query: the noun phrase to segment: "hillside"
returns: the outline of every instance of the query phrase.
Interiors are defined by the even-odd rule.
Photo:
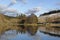
[[[48,27],[51,26],[56,27],[60,27],[60,11],[58,11],[55,13],[51,12],[52,14],[46,15],[42,15],[38,18],[38,22],[41,23],[48,25]],[[49,13],[50,13],[50,12],[49,12]]]
[[[1,14],[0,15],[0,34],[4,31],[11,29],[11,30],[16,29],[14,30],[18,29],[17,25],[20,20],[19,18],[15,17],[11,17]]]
[[[43,16],[53,14],[57,13],[57,15],[60,11],[60,10],[52,10],[54,11],[50,11],[46,13],[41,14],[40,16]]]
[[[60,21],[60,10],[55,11],[57,10],[53,11],[51,11],[47,13],[41,14],[42,15],[38,18],[39,22],[49,22]]]
[[[25,15],[21,15],[16,17],[12,17],[1,14],[0,15],[0,34],[3,34],[1,33],[9,30],[16,30],[20,32],[24,32],[27,31],[32,35],[34,35],[37,31],[38,27],[37,26],[38,19],[36,15],[32,14],[34,15],[31,14],[30,16],[26,17]]]
[[[60,12],[58,15],[57,13],[55,14],[48,15],[42,16],[41,16],[38,18],[39,22],[44,23],[45,22],[49,22],[60,21]]]

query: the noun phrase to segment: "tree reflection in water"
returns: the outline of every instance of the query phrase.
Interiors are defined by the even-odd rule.
[[[38,32],[36,35],[32,36],[27,32],[25,34],[21,34],[21,33],[16,34],[16,31],[10,30],[11,31],[6,31],[4,35],[1,36],[0,40],[40,40],[40,36]]]

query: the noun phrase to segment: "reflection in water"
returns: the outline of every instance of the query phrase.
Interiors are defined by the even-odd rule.
[[[0,40],[7,40],[11,38],[14,38],[17,34],[16,30],[8,30],[10,31],[6,31],[0,38]]]
[[[40,29],[40,32],[46,33],[44,34],[48,34],[52,36],[56,36],[60,37],[60,28],[52,28],[44,27],[40,27],[39,31]]]
[[[60,38],[59,37],[55,37],[44,34],[38,31],[37,31],[36,35],[33,36],[28,33],[28,32],[20,34],[22,33],[19,33],[17,34],[15,30],[12,31],[12,30],[5,32],[5,34],[1,36],[0,40],[60,40]]]
[[[41,40],[60,40],[60,37],[56,37],[45,34],[44,33],[40,33],[40,36]]]
[[[40,36],[37,32],[37,34],[33,36],[31,35],[27,32],[23,34],[20,33],[16,34],[16,31],[11,31],[13,30],[5,32],[5,34],[1,36],[0,40],[40,40]]]
[[[50,33],[60,35],[60,28],[52,28],[40,27],[36,34],[34,35],[30,35],[26,30],[26,33],[19,33],[15,30],[11,30],[7,31],[2,35],[0,36],[0,40],[60,40],[60,37],[52,36],[46,34],[41,33],[40,31],[48,32],[48,34]],[[29,29],[33,32],[31,29],[32,27]],[[37,30],[34,28],[33,26],[34,30]]]

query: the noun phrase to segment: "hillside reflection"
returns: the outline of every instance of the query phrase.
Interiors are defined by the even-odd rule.
[[[45,27],[41,27],[39,28],[40,32],[42,32],[46,34],[48,34],[52,36],[56,36],[60,37],[60,28],[51,28]]]
[[[23,33],[17,33],[17,31],[15,30],[8,30],[10,31],[6,31],[3,35],[0,36],[0,40],[60,40],[60,37],[56,37],[47,35],[42,33],[38,30],[36,34],[34,35],[33,36],[28,33],[29,32]]]
[[[8,30],[10,31],[6,31],[0,38],[0,40],[40,40],[40,36],[37,32],[37,34],[33,36],[28,33],[29,32],[23,33],[17,33],[17,31],[15,30]]]

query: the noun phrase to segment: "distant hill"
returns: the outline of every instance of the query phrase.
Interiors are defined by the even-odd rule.
[[[49,22],[60,21],[60,10],[56,10],[58,11],[54,10],[52,11],[51,11],[47,13],[43,14],[38,18],[39,22]]]
[[[55,11],[57,12],[52,11],[50,12],[49,12],[46,14],[42,14],[38,19],[38,23],[42,23],[45,24],[49,23],[50,26],[59,27],[60,27],[60,11]],[[48,27],[49,27],[49,26],[48,25]]]
[[[60,12],[60,10],[54,10],[52,11],[51,11],[47,13],[41,14],[40,16],[48,15],[58,13]]]

